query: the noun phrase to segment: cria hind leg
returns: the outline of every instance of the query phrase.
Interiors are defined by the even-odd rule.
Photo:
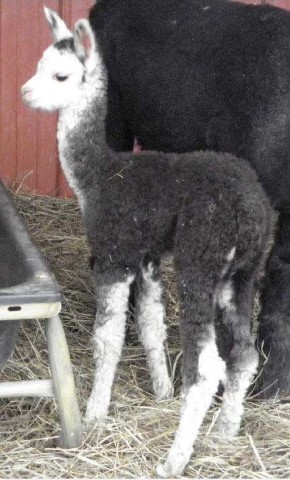
[[[205,289],[201,294],[190,292],[185,293],[187,300],[181,302],[181,312],[180,329],[183,348],[183,390],[180,423],[172,446],[165,463],[157,467],[157,474],[164,478],[174,477],[182,474],[189,460],[201,424],[215,394],[220,380],[224,379],[225,365],[219,356],[216,344],[213,320],[213,304]]]
[[[230,353],[232,349],[234,344],[234,340],[232,335],[232,331],[225,320],[225,314],[224,309],[222,309],[216,304],[215,326],[216,334],[216,341],[219,353],[222,359],[227,362]]]
[[[231,331],[234,343],[229,355],[227,366],[226,378],[224,384],[224,388],[223,401],[220,414],[217,421],[216,428],[221,436],[225,438],[232,438],[237,434],[239,429],[243,412],[243,402],[258,365],[258,354],[254,345],[254,340],[251,334],[251,321],[254,292],[254,280],[252,276],[243,272],[238,272],[233,279],[225,284],[219,295],[219,306],[225,309],[225,313],[224,317],[228,327]]]
[[[168,372],[164,344],[166,337],[166,327],[164,322],[165,316],[165,309],[162,300],[162,288],[159,269],[159,260],[147,255],[143,260],[137,280],[137,286],[136,305],[135,309],[139,332],[139,337],[145,349],[150,373],[152,379],[154,392],[157,398],[162,399],[169,398],[172,394],[172,383],[169,377]]]
[[[88,402],[85,421],[88,422],[107,416],[110,402],[111,390],[117,364],[120,358],[125,336],[125,327],[127,314],[130,285],[134,279],[134,275],[117,272],[102,278],[96,278],[97,282],[96,289],[96,299],[97,309],[95,321],[93,338],[94,350],[94,355],[96,367],[93,388]]]

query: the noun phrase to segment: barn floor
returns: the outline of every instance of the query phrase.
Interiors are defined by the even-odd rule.
[[[157,402],[152,395],[150,381],[143,350],[138,341],[134,323],[131,323],[127,337],[127,342],[114,386],[110,417],[104,422],[85,432],[82,448],[72,450],[62,450],[56,446],[59,427],[58,411],[53,401],[45,399],[0,400],[0,433],[1,437],[0,478],[117,478],[154,477],[154,469],[160,459],[164,457],[173,437],[179,418],[179,400],[177,395],[172,401]],[[64,297],[62,318],[66,333],[74,370],[81,410],[83,415],[92,384],[93,372],[92,350],[90,340],[94,316],[94,297],[88,264],[88,251],[78,209],[75,201],[41,197],[16,195],[17,206],[28,222],[32,236],[43,252],[60,285],[64,288]],[[257,479],[290,477],[290,404],[275,401],[261,402],[250,399],[246,406],[244,427],[235,441],[222,445],[216,445],[208,434],[218,411],[218,404],[212,407],[200,434],[199,441],[186,472],[186,477],[211,478],[238,478]],[[1,381],[43,378],[48,376],[47,355],[42,322],[23,321],[13,357],[1,372]],[[174,277],[170,263],[163,268],[168,318],[168,356],[178,393],[180,381],[180,346],[178,337],[177,306],[174,285]]]

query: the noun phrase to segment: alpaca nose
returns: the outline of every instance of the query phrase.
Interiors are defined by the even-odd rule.
[[[31,92],[31,88],[26,84],[28,83],[24,84],[21,88],[21,95],[24,97]]]
[[[33,98],[33,88],[27,83],[22,86],[21,89],[21,94],[23,102],[28,106],[30,106]]]

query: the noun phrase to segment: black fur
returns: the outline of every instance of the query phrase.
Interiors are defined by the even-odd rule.
[[[139,155],[120,154],[116,157],[112,152],[100,169],[98,183],[98,193],[95,200],[91,197],[85,215],[90,240],[95,258],[94,267],[99,273],[119,267],[123,270],[130,269],[135,273],[141,259],[149,252],[159,257],[172,249],[188,258],[188,263],[192,262],[190,251],[194,249],[194,257],[197,257],[200,248],[205,268],[210,269],[206,257],[206,249],[208,241],[214,250],[217,258],[212,258],[211,262],[225,263],[225,256],[239,241],[239,252],[246,257],[249,243],[259,230],[257,226],[251,231],[246,222],[258,219],[264,214],[259,212],[255,204],[260,198],[253,191],[253,174],[241,160],[242,166],[232,156],[203,152],[181,155],[152,153]],[[186,226],[192,230],[188,239],[182,238],[183,225],[181,217],[190,223]],[[211,234],[209,240],[202,230]],[[244,227],[244,235],[239,234]],[[259,188],[258,194],[262,196]]]
[[[255,169],[273,204],[280,212],[279,232],[267,268],[267,280],[264,292],[259,331],[259,344],[269,356],[263,372],[263,385],[266,395],[290,393],[290,217],[289,213],[290,165],[290,13],[274,7],[247,5],[221,0],[99,0],[90,13],[90,22],[96,33],[108,71],[108,96],[107,141],[115,150],[128,150],[132,148],[135,135],[144,149],[153,149],[166,152],[182,152],[204,149],[227,151],[249,160]]]
[[[69,38],[65,38],[54,43],[54,47],[58,49],[60,51],[68,51],[75,52],[75,50],[74,39],[71,37],[67,37]]]

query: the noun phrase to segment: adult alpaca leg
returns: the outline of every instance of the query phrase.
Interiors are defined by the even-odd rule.
[[[93,339],[96,368],[93,388],[88,402],[85,421],[88,422],[107,416],[110,402],[111,390],[117,364],[120,358],[125,336],[125,327],[127,314],[130,285],[134,279],[134,275],[128,275],[120,281],[98,281],[96,291],[97,309],[95,321]]]
[[[143,260],[137,280],[137,289],[135,313],[139,331],[139,337],[145,349],[150,373],[152,379],[154,392],[157,398],[162,399],[170,397],[172,393],[172,383],[169,377],[168,372],[165,352],[164,349],[164,343],[166,339],[165,310],[162,300],[162,288],[159,267],[159,259],[157,260],[148,256]]]
[[[290,276],[290,212],[282,211],[280,214],[275,242],[269,259],[267,263],[266,272],[265,285],[261,297],[262,308],[259,316],[258,341],[259,349],[263,351],[268,357],[262,372],[263,386],[262,396],[269,399],[277,394],[280,396],[290,395],[290,298],[289,294]]]
[[[234,340],[234,343],[227,360],[227,369],[224,384],[223,402],[220,414],[216,424],[216,428],[221,435],[226,438],[231,438],[237,434],[240,427],[241,419],[243,412],[243,402],[248,389],[256,371],[258,364],[258,355],[254,343],[254,339],[251,334],[251,322],[254,293],[254,276],[248,273],[238,272],[233,279],[226,284],[220,293],[218,301],[220,306],[224,308],[224,320]]]
[[[188,289],[184,282],[181,287],[183,291],[184,301],[181,300],[180,327],[181,338],[183,347],[183,392],[180,423],[173,443],[165,463],[157,466],[157,473],[160,477],[167,478],[181,475],[189,460],[193,449],[193,445],[204,417],[218,388],[219,381],[224,379],[225,364],[218,354],[215,338],[214,323],[214,309],[210,291],[200,285],[201,293],[194,291],[194,285],[191,281]]]

